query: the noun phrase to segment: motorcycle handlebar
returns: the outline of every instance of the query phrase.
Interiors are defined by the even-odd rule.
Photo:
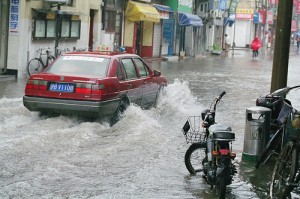
[[[227,93],[224,91],[218,96],[218,100],[222,100],[220,99]]]
[[[211,106],[210,110],[214,112],[216,111],[216,106],[218,103],[226,93],[224,90],[214,101],[211,105]],[[212,107],[213,104],[213,109],[211,109]]]

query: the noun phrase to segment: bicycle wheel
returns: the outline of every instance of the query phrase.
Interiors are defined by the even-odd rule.
[[[27,66],[27,71],[29,76],[31,76],[33,74],[39,73],[44,69],[44,65],[41,61],[40,59],[36,58],[35,58],[31,60],[30,61]]]
[[[283,191],[282,198],[286,198],[286,197],[290,196],[290,194],[293,190],[294,188],[299,186],[300,173],[299,168],[299,161],[298,163],[299,157],[299,149],[292,141],[290,142],[293,146],[292,152],[291,171],[289,178],[288,184],[285,187]]]
[[[263,149],[257,161],[255,168],[259,168],[260,165],[267,160],[267,159],[271,154],[272,151],[277,150],[281,147],[282,138],[282,134],[283,132],[282,128],[280,128],[269,141]]]
[[[198,172],[203,171],[203,166],[204,162],[207,162],[206,153],[206,148],[203,143],[193,143],[186,152],[185,155],[185,163],[187,170],[191,173],[189,174],[194,174]]]
[[[289,198],[290,192],[288,192],[288,190],[285,191],[288,182],[292,181],[294,180],[295,168],[292,164],[292,156],[294,147],[293,142],[290,142],[285,145],[280,154],[277,160],[273,171],[271,184],[270,187],[270,194],[271,198]]]

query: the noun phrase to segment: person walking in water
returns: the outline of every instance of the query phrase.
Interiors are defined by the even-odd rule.
[[[258,55],[258,51],[261,46],[262,46],[262,42],[260,40],[256,35],[251,44],[251,48],[253,52],[253,58],[256,58]]]
[[[228,52],[229,51],[230,43],[230,38],[226,33],[225,36],[225,52]]]

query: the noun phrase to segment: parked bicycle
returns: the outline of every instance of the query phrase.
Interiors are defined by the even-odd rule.
[[[36,51],[38,55],[38,56],[30,60],[27,65],[27,71],[29,76],[33,75],[31,74],[39,73],[55,60],[55,58],[48,49],[41,48]]]
[[[215,123],[216,107],[217,105],[225,94],[223,91],[213,102],[210,107],[210,109],[204,110],[200,116],[193,116],[189,117],[183,128],[183,132],[186,138],[187,143],[193,143],[186,152],[185,155],[185,164],[190,174],[194,174],[198,172],[203,172],[203,176],[213,189],[214,185],[217,193],[221,199],[225,198],[226,190],[226,186],[232,183],[233,175],[237,172],[233,161],[236,156],[236,154],[232,152],[232,143],[235,139],[235,134],[232,132],[231,127]],[[201,124],[201,117],[202,119],[202,127]]]
[[[299,137],[300,129],[300,113],[294,109],[290,118],[291,122],[290,131],[293,131],[290,136],[290,141],[285,144],[280,153],[273,170],[272,179],[270,187],[270,194],[271,198],[278,198],[283,199],[288,198],[292,198],[291,193],[294,189],[300,187],[299,179],[300,181],[300,170],[299,159],[300,141]]]
[[[272,93],[268,95],[259,97],[256,102],[256,105],[265,107],[270,108],[272,112],[271,119],[271,124],[270,137],[267,143],[263,149],[256,163],[256,168],[259,168],[260,165],[266,163],[273,156],[277,157],[285,143],[287,142],[288,135],[289,133],[290,119],[293,108],[291,103],[287,98],[286,100],[286,95],[292,90],[300,87],[300,85],[292,87],[287,87],[277,90]]]

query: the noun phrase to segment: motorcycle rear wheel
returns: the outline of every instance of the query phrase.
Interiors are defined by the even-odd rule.
[[[220,176],[217,183],[216,187],[217,191],[219,197],[217,198],[221,199],[225,199],[226,189],[226,181],[225,176]]]
[[[206,147],[202,146],[204,145],[199,143],[193,143],[186,152],[185,155],[185,164],[187,169],[190,173],[191,174],[195,174],[198,172],[199,172],[203,171],[204,167],[203,166],[206,161],[207,163],[206,151]]]

